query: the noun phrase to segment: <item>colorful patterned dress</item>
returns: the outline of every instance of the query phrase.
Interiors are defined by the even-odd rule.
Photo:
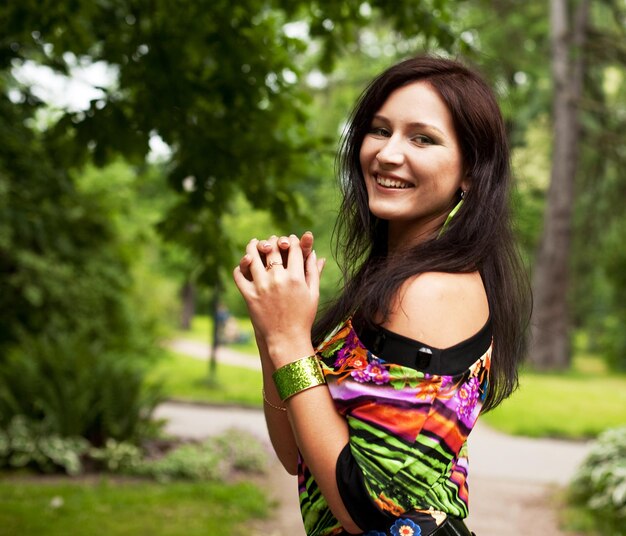
[[[319,346],[318,355],[337,410],[348,421],[350,440],[338,458],[336,473],[338,488],[347,509],[354,521],[369,536],[415,536],[430,534],[448,515],[463,519],[468,514],[468,488],[466,480],[468,471],[467,438],[475,423],[486,395],[492,343],[490,321],[476,335],[449,349],[440,350],[382,329],[377,332],[355,330],[350,318]],[[305,462],[300,458],[298,470],[300,504],[307,536],[346,534],[330,510]]]

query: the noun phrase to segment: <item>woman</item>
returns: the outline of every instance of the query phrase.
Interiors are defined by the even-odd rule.
[[[338,228],[345,280],[343,291],[314,324],[323,261],[317,261],[310,235],[252,240],[233,276],[248,305],[263,365],[265,414],[274,449],[288,472],[298,475],[301,507],[307,535],[361,534],[386,535],[471,534],[461,519],[467,516],[468,501],[466,440],[480,412],[494,407],[514,390],[529,312],[527,283],[512,239],[508,209],[509,155],[502,118],[492,91],[476,73],[455,61],[420,55],[391,67],[369,85],[354,110],[339,156],[343,197]]]

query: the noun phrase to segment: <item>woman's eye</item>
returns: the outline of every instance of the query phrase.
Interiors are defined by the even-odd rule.
[[[413,137],[413,140],[419,144],[425,145],[429,145],[435,143],[432,139],[427,136],[423,135],[418,135]]]
[[[385,137],[390,137],[391,133],[386,129],[382,127],[372,127],[369,132],[371,134],[376,136]]]

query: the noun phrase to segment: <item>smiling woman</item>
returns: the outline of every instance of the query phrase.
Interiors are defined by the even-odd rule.
[[[426,82],[413,82],[394,91],[373,118],[372,127],[363,140],[360,153],[360,162],[363,172],[368,195],[370,212],[378,218],[389,221],[389,239],[395,243],[412,242],[419,236],[426,236],[441,225],[456,202],[455,197],[469,188],[469,178],[463,174],[463,163],[451,115],[438,93]]]
[[[493,93],[475,72],[455,61],[422,55],[388,68],[365,90],[353,113],[339,156],[343,197],[337,235],[344,268],[344,288],[315,323],[323,261],[316,260],[312,235],[252,239],[233,277],[249,308],[263,368],[265,415],[273,447],[287,471],[298,475],[300,505],[307,536],[332,536],[364,533],[369,536],[471,535],[463,520],[468,514],[468,474],[467,439],[480,413],[499,404],[515,388],[528,316],[528,288],[512,238],[508,213],[509,156],[503,121]]]

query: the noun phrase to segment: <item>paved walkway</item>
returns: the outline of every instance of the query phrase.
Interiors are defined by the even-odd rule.
[[[567,484],[588,451],[589,443],[544,439],[515,438],[495,431],[479,422],[469,439],[471,502],[471,513],[467,524],[480,536],[523,535],[531,533],[535,536],[562,536],[557,527],[557,517],[551,502],[554,489]],[[269,438],[261,410],[174,403],[165,403],[158,408],[157,417],[168,419],[166,431],[179,437],[202,438],[236,426],[250,431],[269,447]],[[303,536],[298,510],[295,478],[287,474],[275,461],[277,467],[267,485],[268,490],[280,503],[277,521],[263,528],[265,534],[276,536]],[[258,369],[258,360],[237,353],[227,349],[220,349],[217,360]],[[192,341],[178,341],[174,347],[180,352],[206,359],[206,346]]]

